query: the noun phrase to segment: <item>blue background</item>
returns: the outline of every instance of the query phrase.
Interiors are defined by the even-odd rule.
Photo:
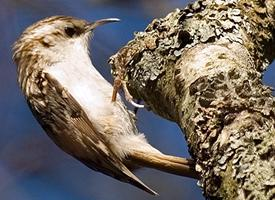
[[[117,17],[121,19],[121,23],[107,25],[96,30],[95,35],[91,43],[92,57],[93,62],[97,68],[108,80],[112,81],[107,59],[132,38],[135,31],[142,31],[155,17],[163,17],[177,7],[182,8],[186,6],[187,1],[181,0],[83,0],[76,1],[70,0],[0,0],[0,22],[1,26],[0,35],[0,118],[1,125],[0,134],[0,200],[7,200],[124,200],[129,199],[148,200],[153,199],[158,200],[203,199],[200,189],[192,179],[171,175],[149,169],[140,169],[136,173],[144,182],[160,193],[159,197],[153,197],[129,185],[120,182],[91,170],[64,153],[53,144],[40,127],[33,117],[17,85],[16,78],[16,67],[13,63],[11,48],[14,41],[26,27],[40,19],[53,15],[69,15],[90,20],[111,17]],[[188,151],[182,134],[176,124],[162,119],[145,110],[140,110],[138,114],[138,121],[139,129],[145,133],[151,144],[168,154],[189,157]],[[265,73],[264,82],[274,87],[274,67]]]

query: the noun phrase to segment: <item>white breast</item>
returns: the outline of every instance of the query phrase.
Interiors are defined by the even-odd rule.
[[[61,55],[68,58],[61,61],[45,70],[45,71],[53,76],[75,99],[80,104],[87,115],[98,131],[104,134],[105,138],[112,149],[118,156],[123,157],[134,149],[147,149],[151,151],[157,151],[148,144],[143,135],[138,133],[138,131],[127,110],[121,100],[119,94],[116,102],[111,102],[112,91],[113,89],[111,84],[102,77],[92,64],[90,59],[82,44],[74,43],[72,49],[72,44],[63,50]]]
[[[112,88],[111,84],[104,79],[95,68],[92,64],[87,52],[83,51],[83,47],[75,46],[73,53],[70,57],[70,52],[65,52],[68,54],[67,59],[52,66],[45,70],[45,71],[53,76],[79,103],[87,114],[90,119],[94,119],[99,116],[112,114],[108,112],[112,111],[111,106],[113,106],[111,103]]]

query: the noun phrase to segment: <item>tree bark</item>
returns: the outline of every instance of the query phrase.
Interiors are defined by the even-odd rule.
[[[126,81],[130,92],[136,99],[143,99],[153,112],[167,119],[174,121],[180,126],[186,137],[191,155],[196,162],[196,169],[201,175],[200,185],[206,197],[212,199],[275,199],[275,99],[270,88],[262,84],[262,78],[263,72],[273,59],[275,54],[275,0],[199,0],[183,9],[178,9],[172,12],[162,19],[154,19],[143,32],[137,33],[134,39],[112,56],[110,62],[115,77]]]

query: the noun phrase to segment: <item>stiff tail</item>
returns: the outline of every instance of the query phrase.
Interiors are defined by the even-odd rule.
[[[132,154],[127,155],[127,160],[128,158],[131,162],[143,167],[147,167],[152,168],[169,173],[170,173],[191,178],[198,179],[200,178],[198,173],[195,170],[195,164],[193,160],[178,157],[167,155],[160,153],[150,153],[136,150],[132,152],[130,153]]]
[[[90,168],[112,177],[118,180],[123,182],[128,183],[141,189],[153,195],[157,195],[159,194],[146,185],[128,169],[120,160],[115,161],[117,162],[112,162],[106,163],[102,162],[101,164],[103,164],[100,169],[96,168],[93,162],[90,161],[92,160],[80,159],[78,158],[81,162]]]
[[[154,195],[158,195],[158,193],[153,190],[146,185],[137,177],[125,166],[124,168],[123,166],[122,172],[127,176],[126,180],[122,180],[125,182],[127,182],[147,192],[150,194]]]

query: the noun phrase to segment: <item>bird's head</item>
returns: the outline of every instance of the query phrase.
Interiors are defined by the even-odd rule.
[[[97,26],[112,22],[116,22],[120,20],[116,18],[110,18],[98,20],[94,22],[88,22],[84,20],[66,16],[54,16],[42,20],[32,25],[25,30],[20,37],[15,43],[13,50],[14,50],[14,59],[18,66],[23,59],[30,59],[32,56],[46,59],[48,63],[49,62],[58,62],[57,59],[64,59],[64,55],[65,57],[68,52],[88,51],[88,43],[92,32]]]
[[[79,61],[85,59],[90,60],[88,53],[88,44],[91,34],[96,27],[107,23],[120,21],[116,18],[102,19],[94,22],[90,22],[72,17],[64,16],[54,16],[52,17],[46,18],[32,25],[26,29],[15,43],[13,49],[13,59],[17,65],[18,79],[19,85],[23,88],[25,88],[28,78],[33,72],[37,72],[54,64],[64,62]]]

